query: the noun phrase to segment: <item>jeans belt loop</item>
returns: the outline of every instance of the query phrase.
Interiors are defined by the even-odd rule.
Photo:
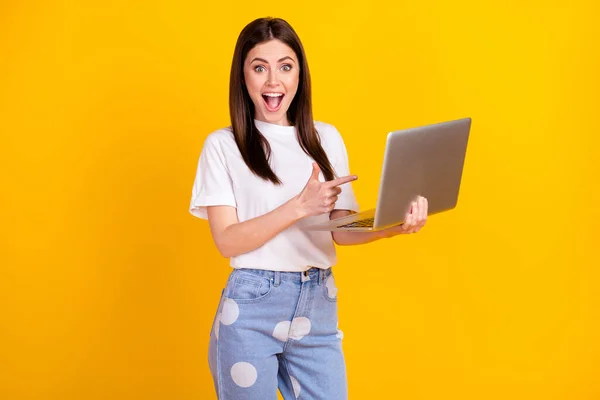
[[[275,287],[279,286],[280,285],[281,277],[281,272],[279,271],[274,271],[274,282],[273,282]]]

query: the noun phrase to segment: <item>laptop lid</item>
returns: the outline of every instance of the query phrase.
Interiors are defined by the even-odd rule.
[[[471,117],[462,119],[391,132],[387,136],[381,179],[374,223],[374,228],[378,229],[404,222],[404,216],[409,211],[411,202],[420,195],[428,199],[429,215],[452,209],[457,204],[465,156],[471,124]]]

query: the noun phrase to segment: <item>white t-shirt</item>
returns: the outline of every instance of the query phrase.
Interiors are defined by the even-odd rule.
[[[265,214],[280,206],[298,194],[305,186],[312,172],[312,159],[302,149],[297,139],[295,127],[276,125],[256,120],[255,125],[269,142],[271,149],[270,165],[283,184],[278,186],[253,174],[244,162],[235,142],[231,128],[221,129],[210,134],[204,142],[193,187],[190,211],[194,216],[207,219],[207,206],[223,205],[236,207],[238,220],[242,222]],[[328,220],[330,214],[324,214],[317,216],[304,218],[280,233],[257,249],[231,258],[230,263],[233,268],[250,268],[283,271],[303,271],[311,267],[327,268],[336,264],[336,254],[331,232],[301,230],[302,225]],[[322,145],[338,177],[349,175],[348,158],[343,139],[334,126],[316,121],[315,126],[320,136]],[[339,186],[342,190],[334,209],[359,211],[358,205],[350,183]],[[320,180],[325,181],[321,172]]]

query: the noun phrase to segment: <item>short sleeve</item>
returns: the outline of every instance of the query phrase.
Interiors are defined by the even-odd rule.
[[[336,128],[333,128],[336,134],[337,138],[335,151],[337,152],[332,159],[333,168],[337,177],[342,177],[350,175],[348,155],[342,136]],[[352,183],[347,183],[340,186],[342,190],[335,205],[335,210],[350,210],[355,212],[359,212],[359,207],[352,187]]]
[[[193,186],[189,212],[193,215],[203,219],[208,219],[206,206],[213,206],[222,205],[236,207],[236,204],[231,177],[228,170],[225,156],[218,135],[212,134],[206,138],[198,163],[195,179]]]

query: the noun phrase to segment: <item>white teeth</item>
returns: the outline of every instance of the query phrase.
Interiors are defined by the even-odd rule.
[[[265,93],[262,95],[270,97],[280,97],[284,95],[281,93]]]

